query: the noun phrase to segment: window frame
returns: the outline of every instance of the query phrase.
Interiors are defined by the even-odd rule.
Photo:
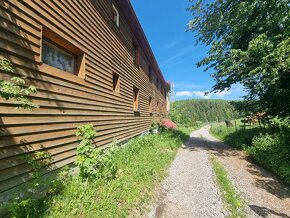
[[[152,107],[153,103],[153,99],[150,95],[149,97],[148,103],[149,105],[149,113],[152,114],[153,112]]]
[[[112,4],[112,19],[114,23],[117,27],[120,27],[120,16],[119,12],[114,4]]]
[[[133,111],[136,112],[140,112],[140,90],[136,87],[134,85],[133,90]]]
[[[148,77],[150,82],[152,82],[152,78],[153,74],[152,73],[152,69],[151,65],[148,65]]]
[[[156,81],[156,87],[158,91],[159,89],[159,78],[157,76]]]
[[[77,70],[77,56],[69,51],[63,47],[60,46],[49,39],[48,40],[45,36],[42,40],[42,56],[41,61],[42,63],[58,69],[71,74],[76,75],[77,75],[76,68]],[[51,47],[55,47],[56,49],[61,51],[66,54],[71,56],[73,59],[73,70],[72,72],[61,69],[56,66],[51,65],[47,63],[44,63],[43,58],[43,50],[44,44],[45,44]]]
[[[112,82],[112,84],[113,92],[119,94],[120,92],[120,87],[121,86],[120,82],[121,84],[120,79],[120,75],[116,73],[113,73]]]
[[[133,42],[133,57],[134,63],[138,66],[140,66],[140,48],[138,44],[134,41]]]
[[[65,78],[71,80],[73,80],[77,78],[84,79],[85,79],[86,73],[86,56],[84,52],[80,49],[56,33],[45,26],[42,26],[41,32],[42,32],[40,43],[41,46],[40,51],[40,58],[39,60],[40,64],[39,69],[40,71],[54,75],[58,77]],[[65,71],[54,66],[52,66],[43,62],[43,43],[46,41],[61,50],[72,55],[73,56],[75,56],[75,69],[73,73],[71,72]]]

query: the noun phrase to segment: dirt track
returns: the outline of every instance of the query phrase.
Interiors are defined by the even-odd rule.
[[[248,217],[277,217],[290,218],[290,188],[279,181],[275,176],[250,162],[246,158],[243,152],[233,149],[217,140],[209,134],[210,127],[208,126],[192,133],[191,137],[179,151],[176,158],[171,166],[168,178],[164,182],[162,190],[159,194],[159,200],[156,207],[151,212],[149,217],[226,217],[227,213],[220,197],[219,191],[215,183],[215,178],[209,161],[208,154],[209,150],[216,155],[227,171],[229,176],[237,190],[242,196],[246,200]]]

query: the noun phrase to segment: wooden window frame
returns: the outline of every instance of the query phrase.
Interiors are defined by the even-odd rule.
[[[157,76],[156,81],[156,87],[158,91],[159,89],[159,78]]]
[[[84,52],[77,47],[60,36],[51,30],[44,26],[42,26],[41,50],[40,59],[40,65],[39,67],[40,71],[45,72],[49,72],[59,77],[65,78],[69,77],[68,75],[76,76],[85,79],[85,67],[86,57]],[[75,68],[74,72],[69,72],[59,69],[54,66],[49,65],[44,63],[42,60],[42,47],[45,42],[47,42],[53,45],[59,49],[75,57]]]
[[[140,92],[139,94],[140,90],[136,87],[134,85],[133,90],[133,111],[136,112],[140,112]]]
[[[134,62],[138,67],[140,64],[140,48],[136,42],[133,42],[133,56]]]
[[[150,82],[152,82],[152,68],[149,64],[148,66],[148,77]]]
[[[152,109],[153,100],[151,96],[149,98],[148,104],[149,102],[149,112],[151,116],[153,112]]]
[[[112,4],[112,19],[114,23],[117,27],[120,27],[120,17],[119,12],[115,6],[116,5]]]
[[[160,107],[159,109],[160,104],[159,106],[159,101],[157,101],[156,104],[156,112],[158,116],[160,111],[159,112]]]
[[[119,95],[120,91],[120,76],[118,74],[114,73],[113,74],[112,83],[113,91],[114,93],[118,93]]]

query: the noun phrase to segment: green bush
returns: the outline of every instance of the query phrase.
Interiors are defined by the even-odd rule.
[[[212,127],[210,131],[216,137],[228,144],[236,147],[245,150],[249,156],[251,158],[259,164],[274,173],[289,184],[290,184],[290,123],[289,119],[272,119],[272,125],[267,126],[265,130],[262,130],[260,128],[252,126],[247,129],[242,128],[237,130],[233,127],[228,128],[224,125],[217,125]]]
[[[279,176],[289,184],[290,184],[290,149],[289,142],[286,136],[280,134],[270,135],[266,135],[253,138],[253,146],[248,148],[247,149],[248,154],[256,161],[263,166],[268,169],[272,171]]]
[[[109,179],[114,177],[117,170],[116,165],[114,159],[114,153],[118,150],[117,146],[113,146],[108,149],[97,148],[94,144],[94,140],[96,136],[96,132],[94,129],[93,125],[89,124],[87,125],[83,125],[77,128],[76,135],[82,137],[82,139],[77,148],[77,158],[75,162],[78,167],[79,167],[80,171],[80,175],[83,179],[86,178],[100,178],[100,177]]]

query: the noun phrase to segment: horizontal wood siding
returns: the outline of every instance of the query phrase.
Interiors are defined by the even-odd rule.
[[[132,56],[133,52],[133,41],[136,40],[134,32],[129,24],[124,11],[120,11],[120,27],[116,26],[111,18],[111,8],[113,3],[119,11],[118,5],[114,1],[108,0],[83,0],[65,1],[57,0],[53,1],[39,0],[0,0],[0,55],[11,60],[15,68],[15,73],[11,74],[0,72],[0,79],[8,79],[16,75],[24,77],[27,84],[37,86],[38,93],[30,97],[32,102],[38,104],[41,108],[33,110],[16,110],[12,101],[0,100],[0,192],[2,193],[29,180],[31,170],[23,158],[24,155],[37,151],[47,151],[53,156],[49,169],[55,169],[71,163],[75,160],[76,148],[79,139],[75,135],[76,127],[85,124],[93,124],[97,132],[97,136],[95,140],[96,146],[106,146],[115,140],[125,140],[149,130],[153,117],[149,112],[149,97],[152,97],[152,107],[155,114],[154,119],[158,120],[165,115],[166,99],[154,83],[150,82],[148,75],[149,59],[140,47],[140,66],[135,64]],[[85,53],[85,79],[41,64],[41,44],[43,27],[47,28]],[[133,112],[133,86],[140,90],[140,115]],[[120,76],[120,93],[113,92],[113,72]],[[158,101],[163,107],[159,112],[156,107]],[[162,87],[166,86],[165,82],[160,77]]]

